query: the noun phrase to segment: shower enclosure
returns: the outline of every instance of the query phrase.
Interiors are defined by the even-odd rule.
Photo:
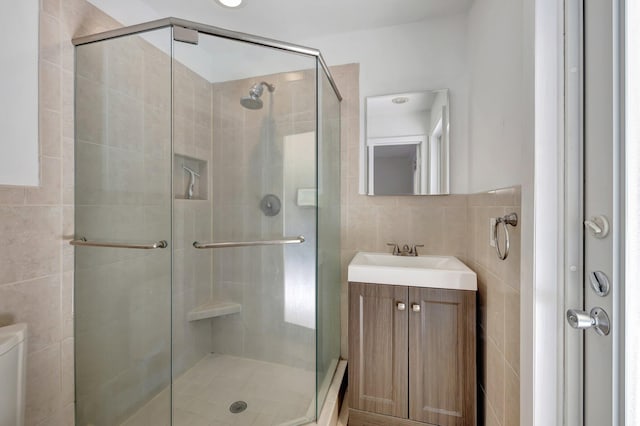
[[[75,299],[76,425],[297,425],[315,421],[321,409],[340,354],[340,95],[319,51],[181,20],[171,18],[76,39],[75,234]]]

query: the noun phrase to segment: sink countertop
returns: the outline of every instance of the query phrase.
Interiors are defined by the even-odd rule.
[[[477,280],[476,273],[469,268],[455,256],[395,256],[389,253],[359,252],[354,257],[348,267],[348,281],[370,283],[409,286],[460,290],[477,291]]]

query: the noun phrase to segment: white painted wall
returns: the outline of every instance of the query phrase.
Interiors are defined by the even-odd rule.
[[[409,24],[364,31],[360,31],[304,40],[299,43],[319,49],[329,64],[360,63],[360,83],[361,111],[364,111],[364,97],[404,92],[449,88],[451,108],[451,156],[452,160],[451,185],[452,193],[469,193],[468,160],[467,107],[468,103],[467,24],[466,14],[452,16]],[[364,124],[361,116],[361,137],[364,138]]]
[[[469,138],[470,158],[474,158],[470,165],[470,192],[477,192],[519,184],[525,182],[523,164],[532,161],[531,157],[525,157],[524,145],[531,144],[531,138],[524,134],[525,116],[524,111],[525,103],[533,101],[532,93],[525,93],[523,68],[524,54],[523,47],[524,37],[522,21],[523,0],[485,0],[474,2],[469,13]]]
[[[38,186],[39,182],[38,139],[38,78],[39,0],[3,1],[0,17],[0,38],[2,45],[2,65],[0,69],[0,153],[0,185]]]
[[[558,124],[557,93],[552,90],[539,97],[534,82],[534,67],[538,59],[534,53],[534,13],[539,1],[531,0],[483,0],[474,2],[469,12],[469,146],[470,170],[469,174],[470,192],[477,192],[519,184],[522,186],[522,209],[518,226],[521,226],[521,329],[520,370],[521,425],[544,424],[555,424],[555,405],[547,404],[555,398],[555,363],[545,362],[551,357],[555,361],[555,352],[542,363],[536,359],[540,352],[533,337],[539,333],[553,333],[536,315],[542,305],[552,308],[556,294],[538,293],[536,287],[537,277],[547,277],[557,272],[547,264],[535,265],[534,255],[542,247],[554,254],[547,243],[534,250],[534,231],[548,228],[534,226],[534,106],[539,99],[544,105],[540,109],[548,108],[547,115],[556,120],[535,123],[535,132],[539,132],[538,125],[545,126],[546,143],[557,151],[559,133],[555,133]],[[556,54],[562,43],[554,38],[558,27],[553,15],[545,15],[535,28],[535,32],[549,33],[545,44],[549,54],[542,59],[541,66],[548,59],[546,68],[540,68],[550,83],[557,81],[558,74]],[[539,164],[540,172],[552,176],[548,169],[556,170],[555,158],[542,156],[552,162]],[[549,193],[547,207],[552,205],[556,193]],[[545,311],[551,321],[555,321],[556,312]],[[535,415],[545,411],[547,416],[537,419]],[[550,352],[555,348],[544,345],[545,350]],[[557,242],[554,236],[550,244]]]

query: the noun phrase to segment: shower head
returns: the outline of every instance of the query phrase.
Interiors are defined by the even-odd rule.
[[[261,109],[263,106],[263,101],[258,97],[249,96],[241,98],[240,102],[242,106],[248,109],[255,110]]]
[[[249,96],[241,98],[240,102],[243,107],[254,110],[261,109],[263,106],[263,102],[260,98],[263,92],[265,86],[271,94],[275,90],[275,86],[263,81],[264,82],[254,84],[251,88],[249,92]]]

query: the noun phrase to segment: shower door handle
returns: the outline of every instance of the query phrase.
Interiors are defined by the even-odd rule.
[[[147,250],[152,249],[162,249],[168,247],[168,244],[166,240],[161,240],[155,243],[141,244],[120,243],[116,242],[107,242],[87,241],[84,237],[79,239],[75,239],[70,241],[70,245],[75,246],[95,247],[108,248],[116,248],[139,249]]]

